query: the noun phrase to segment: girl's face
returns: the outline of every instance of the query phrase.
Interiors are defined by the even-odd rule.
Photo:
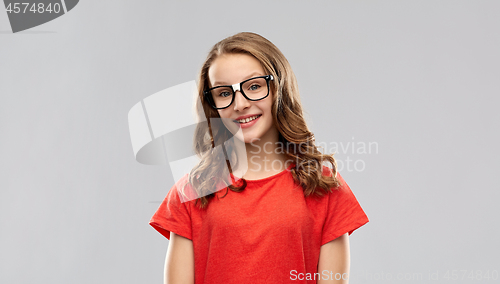
[[[273,96],[272,90],[269,90],[269,96],[259,101],[250,101],[245,98],[240,91],[236,91],[233,103],[227,108],[218,110],[219,114],[227,128],[234,134],[241,128],[244,137],[237,137],[246,143],[256,142],[261,140],[265,140],[264,142],[276,140],[278,136],[278,132],[274,125],[271,111]],[[209,80],[212,87],[223,85],[232,85],[254,77],[267,75],[259,61],[250,55],[244,54],[224,54],[215,59],[209,69],[208,74]],[[241,123],[236,121],[245,118],[250,118],[255,116],[260,116],[256,119],[246,123]]]

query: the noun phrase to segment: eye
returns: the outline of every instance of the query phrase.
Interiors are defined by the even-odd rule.
[[[221,97],[225,97],[223,98],[231,96],[231,93],[227,91],[223,91],[219,93],[220,98]]]
[[[261,86],[258,84],[252,84],[249,88],[249,90],[254,91],[258,90]]]

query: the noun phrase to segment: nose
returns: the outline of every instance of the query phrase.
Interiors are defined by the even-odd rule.
[[[250,106],[250,102],[244,97],[240,90],[236,90],[238,91],[235,91],[234,106],[234,110],[237,111],[241,111],[249,107]]]

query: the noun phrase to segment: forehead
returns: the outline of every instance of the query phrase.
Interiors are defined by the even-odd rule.
[[[211,85],[218,84],[233,84],[238,83],[251,77],[266,75],[262,64],[253,56],[246,54],[224,54],[215,59],[212,63],[208,71],[209,80]]]

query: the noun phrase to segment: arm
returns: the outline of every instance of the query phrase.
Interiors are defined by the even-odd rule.
[[[164,282],[166,284],[194,284],[194,250],[192,241],[186,238],[171,232],[170,233],[170,240],[166,256]]]
[[[321,246],[318,267],[318,273],[320,273],[320,280],[317,281],[318,284],[335,283],[348,284],[350,263],[349,236],[347,233]],[[323,274],[323,270],[327,270],[328,280],[326,280],[326,274]],[[342,280],[342,275],[344,276]]]

